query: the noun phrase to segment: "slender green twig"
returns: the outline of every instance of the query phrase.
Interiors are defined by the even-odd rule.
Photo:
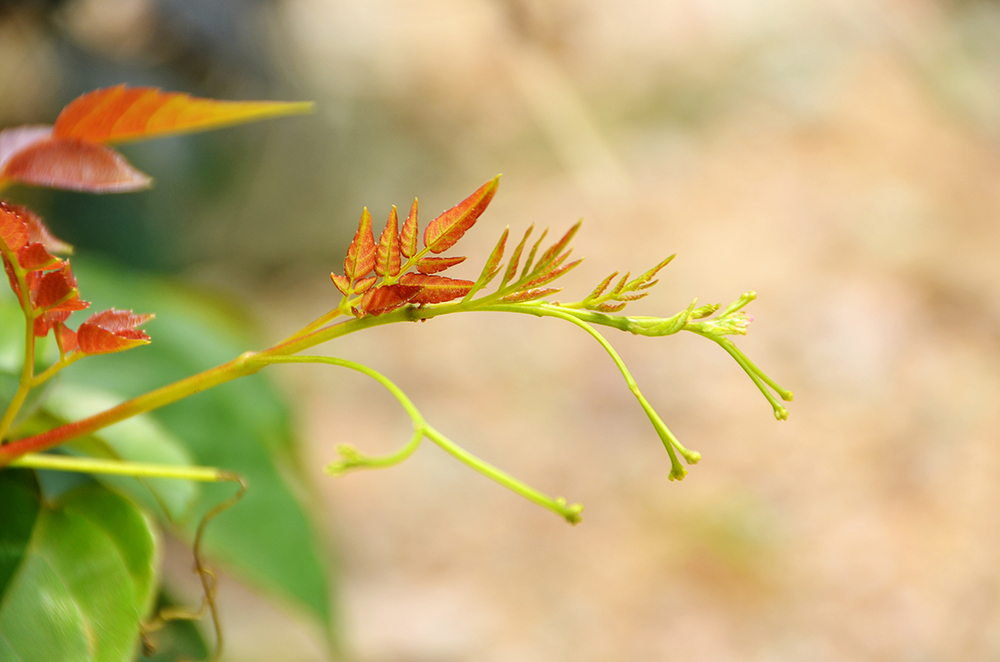
[[[317,363],[344,367],[361,373],[375,380],[393,395],[410,417],[414,427],[414,433],[409,443],[397,452],[382,456],[365,456],[350,446],[342,445],[337,448],[343,458],[328,465],[326,472],[337,476],[354,468],[379,468],[394,465],[409,457],[417,448],[422,438],[427,438],[454,457],[476,471],[516,493],[539,505],[552,511],[574,524],[580,521],[583,508],[580,504],[567,504],[565,499],[550,497],[473,455],[453,442],[427,423],[411,400],[392,381],[370,367],[348,360],[334,357],[297,355],[268,357],[267,363]]]

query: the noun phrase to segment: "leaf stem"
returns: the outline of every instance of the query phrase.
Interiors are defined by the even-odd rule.
[[[9,466],[38,469],[125,476],[140,478],[166,478],[206,482],[217,482],[231,480],[232,473],[215,468],[199,466],[154,464],[51,454],[26,454],[10,462]]]

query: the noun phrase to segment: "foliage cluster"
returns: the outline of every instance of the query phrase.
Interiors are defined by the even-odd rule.
[[[779,400],[792,397],[757,368],[727,337],[744,333],[751,318],[742,310],[756,295],[748,292],[727,307],[693,304],[669,318],[619,315],[627,304],[645,296],[672,256],[635,278],[613,272],[580,301],[556,302],[554,282],[578,265],[570,247],[579,223],[551,244],[528,228],[505,261],[510,229],[505,229],[475,282],[441,275],[467,258],[445,255],[479,219],[498,190],[498,176],[426,225],[421,237],[416,199],[401,226],[395,206],[376,242],[370,213],[365,208],[340,273],[330,274],[341,301],[334,308],[267,350],[241,353],[240,334],[219,324],[218,311],[155,281],[123,277],[111,267],[85,264],[83,281],[100,300],[117,294],[161,316],[110,307],[71,327],[71,314],[91,307],[81,296],[68,245],[54,237],[39,217],[27,208],[0,201],[0,250],[14,300],[0,300],[0,501],[0,660],[129,661],[139,648],[162,659],[208,656],[208,647],[189,622],[209,613],[216,627],[217,655],[223,642],[214,607],[214,578],[203,559],[209,558],[271,593],[301,606],[330,628],[329,583],[320,543],[292,483],[301,477],[283,407],[266,385],[258,380],[233,381],[280,362],[338,365],[364,374],[386,387],[413,420],[413,435],[398,452],[372,457],[345,443],[326,471],[337,476],[353,469],[391,466],[408,458],[426,438],[463,463],[574,524],[581,520],[582,506],[548,496],[478,458],[432,427],[404,393],[377,371],[349,360],[302,354],[318,344],[370,327],[466,312],[502,312],[563,319],[590,334],[609,354],[666,448],[671,464],[670,479],[681,480],[701,455],[684,447],[665,425],[597,326],[655,337],[690,331],[716,342],[734,358],[769,400],[778,419],[788,416]],[[65,107],[52,127],[21,127],[0,132],[0,186],[16,183],[103,193],[139,190],[152,181],[107,145],[308,111],[309,103],[221,102],[123,85],[86,94]],[[177,608],[159,574],[163,529],[191,543],[205,596],[201,609]],[[65,480],[53,472],[91,475],[93,480]],[[246,499],[207,526],[246,492]]]

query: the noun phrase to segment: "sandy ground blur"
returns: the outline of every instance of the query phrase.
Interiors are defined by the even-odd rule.
[[[332,480],[319,471],[345,440],[371,452],[393,450],[408,438],[409,422],[387,395],[358,376],[317,368],[288,368],[281,378],[302,406],[301,424],[328,528],[341,548],[343,633],[357,662],[489,661],[927,661],[1000,659],[1000,288],[1000,7],[990,2],[715,0],[653,1],[295,0],[282,3],[275,26],[286,66],[335,132],[347,133],[373,107],[389,107],[398,132],[420,137],[406,142],[389,135],[351,176],[369,183],[353,193],[379,218],[419,193],[426,221],[501,170],[505,174],[493,206],[461,245],[473,277],[505,224],[517,235],[533,222],[559,231],[584,217],[575,252],[588,258],[565,282],[568,296],[582,297],[611,270],[642,271],[674,251],[679,254],[649,298],[630,307],[632,313],[671,315],[693,299],[727,303],[748,289],[759,292],[749,336],[738,344],[795,397],[788,422],[776,422],[754,386],[719,348],[695,336],[652,339],[610,335],[647,395],[682,441],[705,456],[682,484],[667,481],[670,461],[601,348],[577,329],[555,321],[479,315],[383,329],[340,340],[326,351],[370,364],[397,381],[441,432],[541,490],[586,504],[583,523],[575,528],[467,470],[428,444],[402,467]],[[309,632],[232,587],[227,607],[231,660],[319,660]],[[288,271],[246,289],[273,339],[322,312],[336,300],[324,269],[339,269],[340,257],[331,248],[327,265]],[[416,143],[446,167],[421,173]],[[305,205],[319,220],[327,190],[319,185]]]

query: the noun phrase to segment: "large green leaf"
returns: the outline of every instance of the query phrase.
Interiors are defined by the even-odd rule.
[[[241,502],[218,517],[206,531],[206,550],[211,557],[253,584],[310,611],[326,628],[331,624],[330,589],[326,554],[305,508],[300,487],[306,482],[295,455],[289,413],[265,376],[258,374],[205,391],[156,411],[152,414],[174,437],[182,442],[196,463],[236,471],[246,478],[251,488]],[[144,327],[153,339],[151,345],[116,354],[88,358],[67,369],[62,376],[68,384],[98,388],[131,397],[228,361],[252,347],[244,322],[228,306],[157,279],[120,270],[107,264],[75,258],[74,267],[83,297],[94,302],[93,310],[114,307],[154,313],[158,316]],[[201,513],[235,492],[232,485],[205,485],[186,529],[190,537]]]
[[[136,654],[141,619],[148,613],[156,593],[159,544],[151,523],[131,501],[99,485],[89,484],[69,492],[52,505],[42,502],[34,522],[33,533],[14,574],[0,598],[0,661],[35,662],[130,662]],[[0,493],[13,491],[32,495],[37,505],[39,495],[33,472],[22,470],[0,470]],[[0,518],[5,528],[8,520],[24,518],[11,512],[6,505]],[[29,513],[33,504],[21,504]]]

